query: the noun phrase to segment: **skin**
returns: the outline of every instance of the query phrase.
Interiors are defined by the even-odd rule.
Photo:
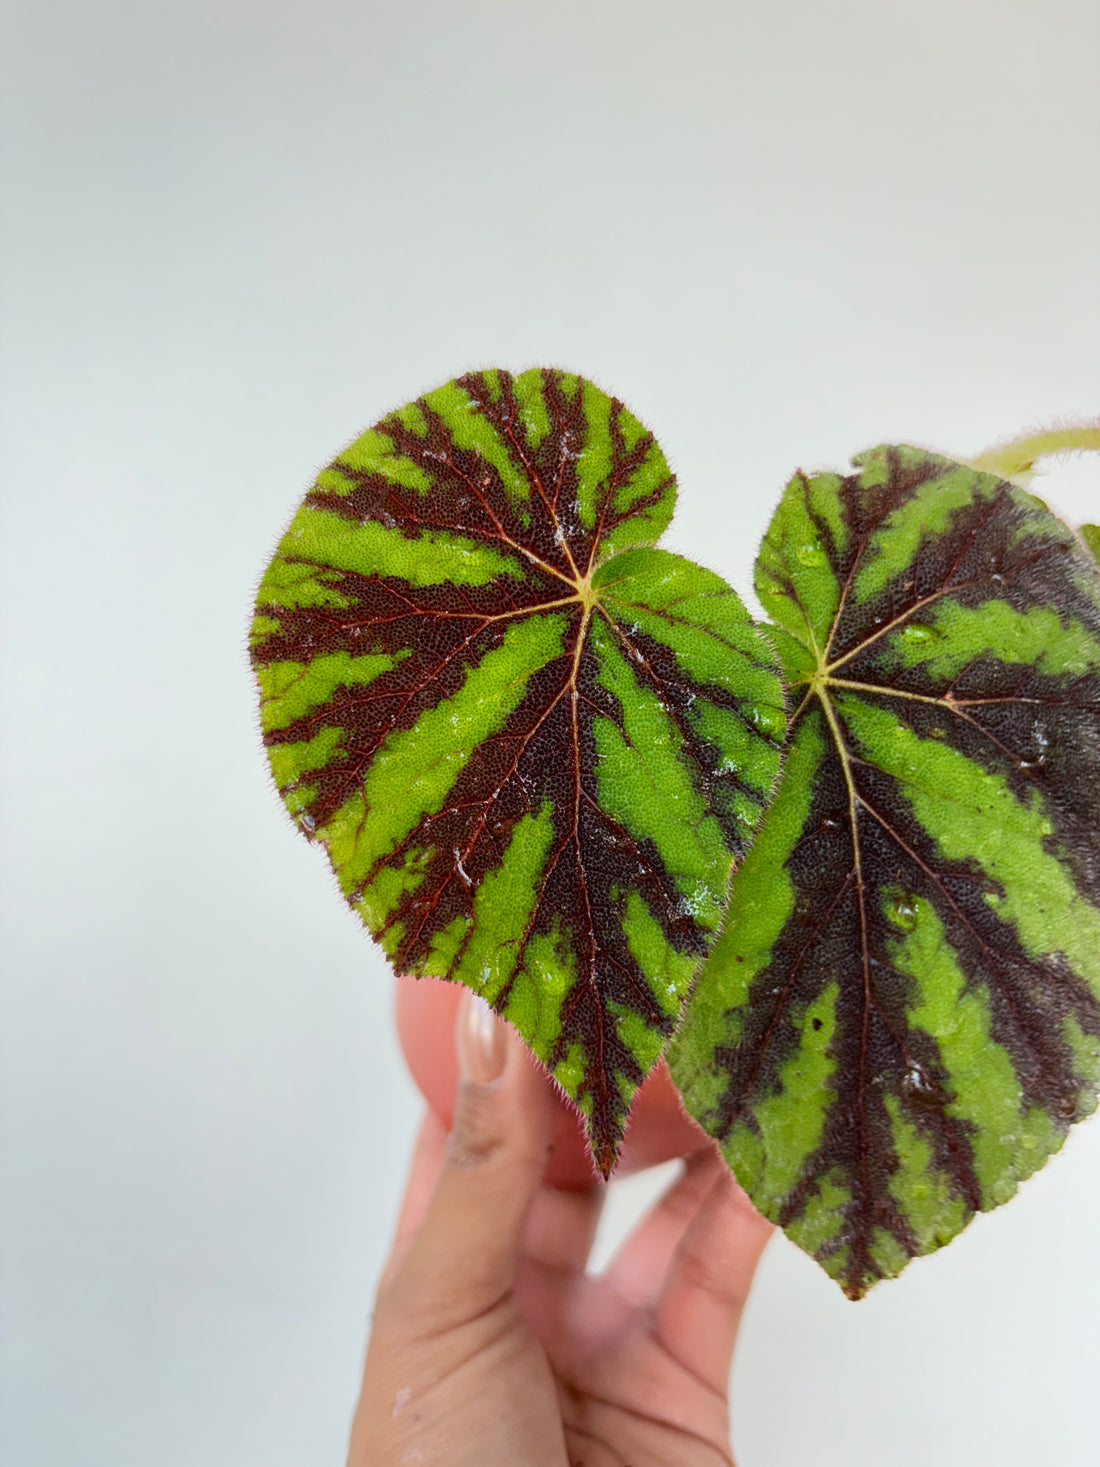
[[[455,1029],[458,1007],[464,991],[460,984],[433,979],[398,978],[395,985],[395,1022],[407,1065],[424,1098],[450,1131],[453,1120],[459,1084]],[[623,1149],[615,1172],[621,1177],[712,1145],[709,1137],[686,1112],[664,1061],[659,1061],[634,1095]],[[562,1189],[588,1189],[593,1185],[594,1170],[577,1112],[555,1089],[551,1101],[553,1113],[552,1146],[543,1181]]]
[[[470,996],[460,1005],[456,1033],[461,1077],[452,1130],[430,1112],[420,1131],[392,1254],[381,1277],[347,1467],[730,1467],[727,1382],[742,1309],[771,1226],[755,1212],[713,1149],[693,1151],[680,1177],[637,1227],[602,1276],[585,1272],[604,1189],[562,1190],[545,1182],[556,1108],[552,1088],[512,1031]]]

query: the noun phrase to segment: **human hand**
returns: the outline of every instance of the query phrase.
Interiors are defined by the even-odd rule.
[[[451,1131],[460,1084],[455,1033],[459,1006],[468,990],[460,984],[437,978],[398,978],[394,987],[394,1017],[396,1032],[409,1072],[427,1103]],[[664,1162],[682,1157],[712,1144],[702,1127],[688,1115],[665,1062],[654,1066],[631,1098],[630,1121],[615,1170],[615,1181]],[[555,1087],[551,1087],[553,1114],[551,1148],[542,1183],[570,1192],[592,1187],[594,1170],[584,1127],[575,1109]]]
[[[667,1467],[707,1467],[730,1462],[727,1382],[741,1311],[771,1226],[754,1211],[711,1146],[688,1157],[683,1174],[632,1233],[602,1276],[585,1272],[604,1190],[563,1191],[543,1184],[554,1106],[552,1087],[514,1032],[469,995],[458,1010],[457,1043],[463,1077],[452,1133],[430,1113],[421,1128],[394,1246],[379,1287],[361,1394],[352,1427],[348,1467]]]

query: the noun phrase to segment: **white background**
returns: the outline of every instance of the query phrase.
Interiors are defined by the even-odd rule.
[[[293,834],[266,780],[244,647],[252,591],[279,532],[318,466],[388,409],[471,366],[557,363],[588,374],[621,396],[656,430],[681,480],[672,545],[747,587],[754,547],[790,470],[833,464],[880,440],[911,440],[964,456],[1025,427],[1100,407],[1100,11],[1093,0],[757,1],[506,0],[337,3],[20,0],[5,20],[3,660],[2,1381],[0,1452],[6,1467],[285,1467],[342,1462],[369,1307],[419,1107],[396,1050],[386,965],[342,905],[321,856]],[[856,1306],[782,1238],[767,1250],[734,1367],[735,1445],[741,1467],[999,1467],[1038,1462],[1093,1467],[1100,1454],[1100,1120],[1091,1121],[1011,1204]],[[1071,518],[1100,517],[1100,472],[1085,463],[1050,474],[1043,491]],[[644,1187],[631,1183],[615,1215],[635,1211]]]

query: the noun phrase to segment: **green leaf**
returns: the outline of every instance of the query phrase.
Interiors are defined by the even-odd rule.
[[[614,1165],[632,1095],[661,1052],[722,913],[733,863],[742,856],[777,777],[786,716],[774,655],[737,596],[718,576],[653,545],[672,516],[676,483],[653,436],[619,403],[585,380],[550,369],[511,375],[492,369],[454,380],[381,420],[322,471],[280,544],[260,587],[250,647],[260,689],[264,736],[277,786],[300,829],[326,848],[344,895],[402,973],[451,978],[477,991],[512,1022],[585,1116],[595,1161],[606,1175]]]
[[[1095,1108],[1100,1059],[1100,576],[1075,535],[1038,500],[1004,481],[911,448],[881,448],[860,457],[852,477],[797,475],[787,489],[758,557],[757,591],[774,621],[796,700],[783,779],[754,846],[733,882],[729,922],[702,972],[672,1053],[673,1072],[691,1112],[714,1134],[750,1198],[855,1297],[955,1236],[977,1211],[997,1207],[1061,1145],[1070,1124]]]
[[[1098,561],[1100,561],[1100,526],[1087,524],[1080,527],[1080,533],[1086,544]]]

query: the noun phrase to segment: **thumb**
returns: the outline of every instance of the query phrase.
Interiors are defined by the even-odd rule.
[[[548,1083],[517,1034],[478,997],[467,992],[458,1007],[455,1036],[461,1081],[453,1126],[436,1186],[423,1221],[392,1284],[391,1306],[402,1311],[407,1328],[425,1327],[432,1334],[455,1327],[493,1308],[511,1289],[526,1216],[541,1183],[551,1139],[552,1100]]]

